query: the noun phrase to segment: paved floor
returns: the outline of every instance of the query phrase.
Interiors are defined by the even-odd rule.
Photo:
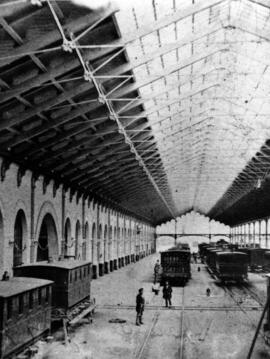
[[[261,308],[250,292],[245,288],[239,288],[232,286],[227,289],[217,284],[202,265],[192,264],[192,278],[184,288],[178,287],[173,287],[173,307],[169,309],[164,308],[164,304],[161,294],[154,296],[151,290],[153,275],[153,267],[158,255],[152,255],[136,263],[122,268],[110,274],[96,280],[92,284],[92,294],[96,299],[98,306],[93,323],[89,324],[85,320],[70,332],[71,343],[63,346],[61,332],[55,334],[56,340],[50,344],[39,344],[40,349],[36,359],[46,358],[118,359],[140,358],[159,359],[199,359],[245,359],[261,313]],[[146,308],[144,315],[144,325],[139,327],[135,326],[135,298],[139,287],[145,288]],[[251,290],[265,298],[266,280],[263,276],[250,274]],[[261,333],[254,349],[253,359],[270,358],[270,348],[265,345]],[[113,319],[123,319],[125,323],[109,323]],[[211,288],[211,297],[206,297],[206,288]],[[184,313],[182,309],[183,303],[185,308]],[[198,266],[202,268],[198,273]]]

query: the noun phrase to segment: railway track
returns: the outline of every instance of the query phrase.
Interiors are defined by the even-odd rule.
[[[145,352],[145,350],[150,339],[154,329],[156,325],[160,314],[158,310],[157,310],[154,315],[152,321],[152,322],[142,342],[136,352],[134,358],[136,359],[140,359],[144,358]]]
[[[238,305],[233,306],[185,306],[185,311],[239,311],[241,310]],[[133,305],[120,305],[122,306],[114,305],[105,305],[101,306],[102,305],[95,307],[98,309],[105,309],[112,310],[110,309],[129,310],[135,310],[135,306]],[[161,311],[167,311],[168,309],[163,306],[146,306],[147,311],[148,310],[154,310],[154,311],[158,309]],[[254,306],[250,305],[250,306],[245,305],[241,307],[248,311],[260,310],[263,309],[259,306]],[[169,311],[180,311],[182,310],[182,306],[172,306]]]
[[[237,294],[235,293],[233,292],[232,288],[226,287],[227,286],[222,286],[222,287],[227,294],[229,294],[229,295],[237,305],[239,308],[246,316],[248,318],[251,325],[256,331],[257,327],[257,319],[255,323],[254,319],[249,316],[248,312],[244,306],[240,303],[236,297],[236,295],[238,295],[238,292]],[[260,337],[264,339],[264,334],[261,330],[259,333]],[[262,309],[264,308],[260,307],[262,311]],[[241,288],[241,287],[242,286],[238,287]]]
[[[161,306],[151,306],[154,309],[156,309],[154,315],[153,315],[151,324],[144,336],[143,340],[135,352],[134,359],[140,359],[147,358],[147,354],[146,349],[149,344],[150,340],[159,318],[162,309],[168,311],[168,308]],[[185,334],[184,325],[185,303],[185,291],[184,286],[181,291],[181,305],[177,306],[177,310],[181,310],[180,317],[180,324],[179,329],[180,333],[179,354],[179,359],[184,359],[184,346]],[[134,310],[134,306],[125,306],[126,308]],[[169,310],[175,309],[175,307],[171,307]],[[150,305],[146,307],[149,309]]]
[[[134,355],[134,359],[143,359],[145,356],[146,349],[149,342],[152,334],[157,323],[160,315],[160,311],[162,303],[162,296],[160,300],[160,305],[155,305],[145,306],[145,309],[151,307],[155,310],[152,320],[151,324],[144,336],[143,340],[140,344],[138,348],[136,350]],[[134,310],[136,306],[125,306],[127,307],[122,309],[130,309]],[[154,295],[151,301],[156,297]],[[119,309],[119,306],[116,307]]]
[[[241,288],[245,288],[244,289],[258,304],[263,307],[265,304],[262,300],[258,295],[257,293],[256,293],[252,290],[250,288],[248,283],[243,283],[241,286]]]
[[[182,295],[182,304],[180,320],[180,340],[179,355],[179,359],[183,359],[184,357],[184,340],[185,336],[184,327],[184,323],[185,305],[185,289],[183,286]]]

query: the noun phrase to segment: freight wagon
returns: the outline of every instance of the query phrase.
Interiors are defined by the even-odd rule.
[[[240,248],[239,251],[244,253],[247,254],[248,258],[248,264],[250,268],[251,272],[252,271],[258,268],[262,268],[264,265],[264,255],[266,251],[265,249],[259,248],[251,248],[245,247],[247,248]]]
[[[248,273],[248,258],[247,254],[240,252],[216,252],[216,271],[217,277],[223,281],[234,281],[241,282],[247,279]]]

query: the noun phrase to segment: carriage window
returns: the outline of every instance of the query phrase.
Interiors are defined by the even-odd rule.
[[[80,268],[79,270],[79,274],[80,280],[82,277],[82,272]]]
[[[49,287],[46,287],[46,291],[45,298],[46,303],[50,302],[49,301]]]
[[[8,299],[7,306],[7,319],[10,319],[12,316],[12,299]]]
[[[86,267],[84,267],[84,277],[86,277]]]
[[[34,297],[34,295],[32,291],[29,293],[29,309],[33,309]]]
[[[40,287],[38,290],[38,304],[41,305],[42,299],[42,291]]]
[[[24,303],[23,299],[23,295],[20,295],[19,298],[19,314],[23,313],[23,307]]]
[[[69,281],[72,282],[72,272],[70,272]]]
[[[90,265],[88,265],[88,276],[90,273]]]
[[[77,279],[77,271],[75,269],[75,282]]]

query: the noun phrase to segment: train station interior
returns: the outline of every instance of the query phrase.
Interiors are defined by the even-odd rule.
[[[0,0],[0,280],[0,359],[61,359],[199,359],[270,359],[270,24],[270,0]]]

